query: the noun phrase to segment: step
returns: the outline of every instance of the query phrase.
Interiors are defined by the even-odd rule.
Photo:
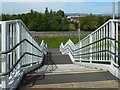
[[[89,68],[82,66],[81,66],[74,64],[57,64],[57,67],[55,71],[52,72],[77,72],[86,71],[91,70],[89,71],[94,70],[99,70],[94,68]]]
[[[61,53],[58,48],[50,48],[52,49],[47,50],[53,54],[51,55],[57,54],[61,54]]]
[[[62,89],[67,88],[93,88],[92,90],[95,88],[104,88],[106,89],[104,90],[108,90],[105,88],[111,88],[110,90],[111,90],[118,87],[118,83],[119,83],[117,78],[116,78],[108,72],[106,71],[102,72],[100,71],[96,72],[98,71],[94,72],[90,72],[80,73],[66,73],[66,72],[62,74],[55,74],[56,72],[54,74],[50,73],[47,73],[43,79],[42,78],[41,74],[36,73],[28,75],[26,77],[23,82],[24,82],[22,87],[24,89],[36,89],[34,88],[44,89],[49,88],[47,89],[56,88],[64,88]],[[32,78],[31,80],[27,78]]]
[[[69,56],[67,55],[62,55],[64,56],[59,55],[55,55],[50,58],[54,61],[55,64],[72,64],[72,62]]]
[[[27,90],[36,89],[34,90],[38,89],[42,90],[46,89],[44,90],[48,89],[46,90],[56,89],[54,90],[59,89],[65,90],[68,89],[66,90],[74,89],[78,89],[82,90],[80,89],[85,90],[119,90],[118,86],[119,88],[118,81],[114,80],[106,80],[108,81],[105,80],[103,81],[99,81],[85,82],[79,82],[65,83],[51,84],[45,84],[39,85],[35,85],[31,87],[30,86],[26,87],[22,87],[22,90]]]

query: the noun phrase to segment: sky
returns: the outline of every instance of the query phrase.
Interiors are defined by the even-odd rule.
[[[104,2],[100,1],[99,2],[96,0],[96,2],[94,1],[86,1],[85,3],[85,0],[84,1],[84,3],[82,0],[80,2],[79,0],[75,2],[72,2],[76,0],[69,1],[71,0],[67,1],[63,0],[65,1],[63,3],[62,0],[60,2],[57,0],[56,2],[55,0],[53,1],[51,0],[51,2],[47,2],[50,0],[44,1],[46,0],[42,1],[42,0],[38,2],[35,2],[35,0],[30,2],[30,0],[29,1],[29,2],[24,0],[24,1],[19,2],[12,0],[14,1],[11,1],[7,0],[9,1],[2,0],[4,1],[0,2],[0,12],[2,13],[13,14],[26,13],[30,11],[32,9],[36,11],[44,13],[46,7],[48,7],[50,11],[52,9],[54,11],[62,10],[66,13],[80,13],[91,14],[89,13],[96,14],[108,14],[112,13],[112,2],[107,2],[109,1]],[[117,2],[115,3],[116,9],[116,15],[118,12],[118,4]]]

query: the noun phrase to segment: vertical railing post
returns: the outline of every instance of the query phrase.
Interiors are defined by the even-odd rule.
[[[111,38],[115,39],[115,26],[114,21],[111,21],[111,32],[110,30],[111,34]],[[114,53],[115,53],[115,41],[111,40],[111,52]],[[115,55],[112,54],[111,61],[111,62],[112,67],[115,61]]]
[[[17,20],[16,27],[16,43],[19,43],[20,41],[21,36],[19,35],[21,35],[20,31],[21,29],[20,24]],[[16,50],[16,55],[17,53],[16,59],[18,60],[20,57],[20,46],[18,46]],[[21,66],[21,61],[18,65],[18,70]]]
[[[79,55],[80,53],[79,60],[81,63],[81,56],[82,52],[81,54],[81,49],[80,49],[79,53],[80,51]],[[80,40],[79,43],[79,48],[81,48],[81,42]]]
[[[31,59],[31,67],[33,64],[33,59],[34,57],[32,55],[30,61]],[[32,54],[33,52],[33,48],[31,44],[30,49]],[[31,39],[32,44],[33,42],[32,37]]]
[[[1,48],[2,52],[6,51],[7,49],[7,38],[6,40],[7,36],[7,29],[6,31],[7,26],[6,22],[4,23],[2,23],[2,31],[1,29],[2,34],[1,37],[2,41],[1,39],[2,44]],[[1,73],[6,73],[7,71],[7,55],[3,54],[5,55],[2,54],[1,67]],[[8,88],[7,85],[7,81],[8,79],[7,74],[5,77],[4,75],[1,79],[2,89],[7,89]]]
[[[116,36],[116,41],[118,41],[118,22],[116,22],[116,31],[115,38]],[[118,55],[118,43],[114,43],[116,44],[116,48],[115,46],[116,50],[114,51],[116,51],[116,55]],[[116,64],[119,64],[118,59],[118,57],[116,57]]]
[[[92,35],[90,33],[90,44],[92,43]],[[90,63],[92,63],[92,54],[90,54],[90,58]],[[90,49],[90,53],[92,52],[92,45],[90,45]]]

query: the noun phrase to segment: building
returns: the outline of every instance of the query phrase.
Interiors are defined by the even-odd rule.
[[[81,17],[85,17],[81,15],[81,16],[76,15],[74,16],[68,16],[67,19],[71,22],[76,23],[74,22],[79,22]]]
[[[76,16],[78,15],[74,16],[69,16],[67,17],[70,22],[78,22],[80,18],[80,16]]]
[[[118,3],[118,16],[120,16],[120,0]]]

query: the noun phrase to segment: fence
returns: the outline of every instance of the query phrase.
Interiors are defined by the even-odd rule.
[[[14,20],[10,21],[0,21],[1,31],[1,53],[1,74],[0,72],[1,80],[1,88],[6,89],[16,88],[20,82],[24,74],[25,74],[33,70],[38,67],[39,67],[43,60],[45,54],[47,54],[47,45],[42,40],[41,45],[38,45],[38,44],[33,37],[32,37],[27,28],[21,20]]]
[[[73,62],[82,65],[84,65],[101,69],[104,69],[109,71],[114,75],[119,78],[120,78],[119,71],[120,73],[120,67],[119,69],[120,64],[118,60],[118,24],[120,21],[118,20],[110,20],[108,21],[96,30],[80,41],[78,43],[74,45],[70,39],[64,46],[61,42],[60,48],[60,52],[61,50],[62,54],[69,54],[70,57]]]

